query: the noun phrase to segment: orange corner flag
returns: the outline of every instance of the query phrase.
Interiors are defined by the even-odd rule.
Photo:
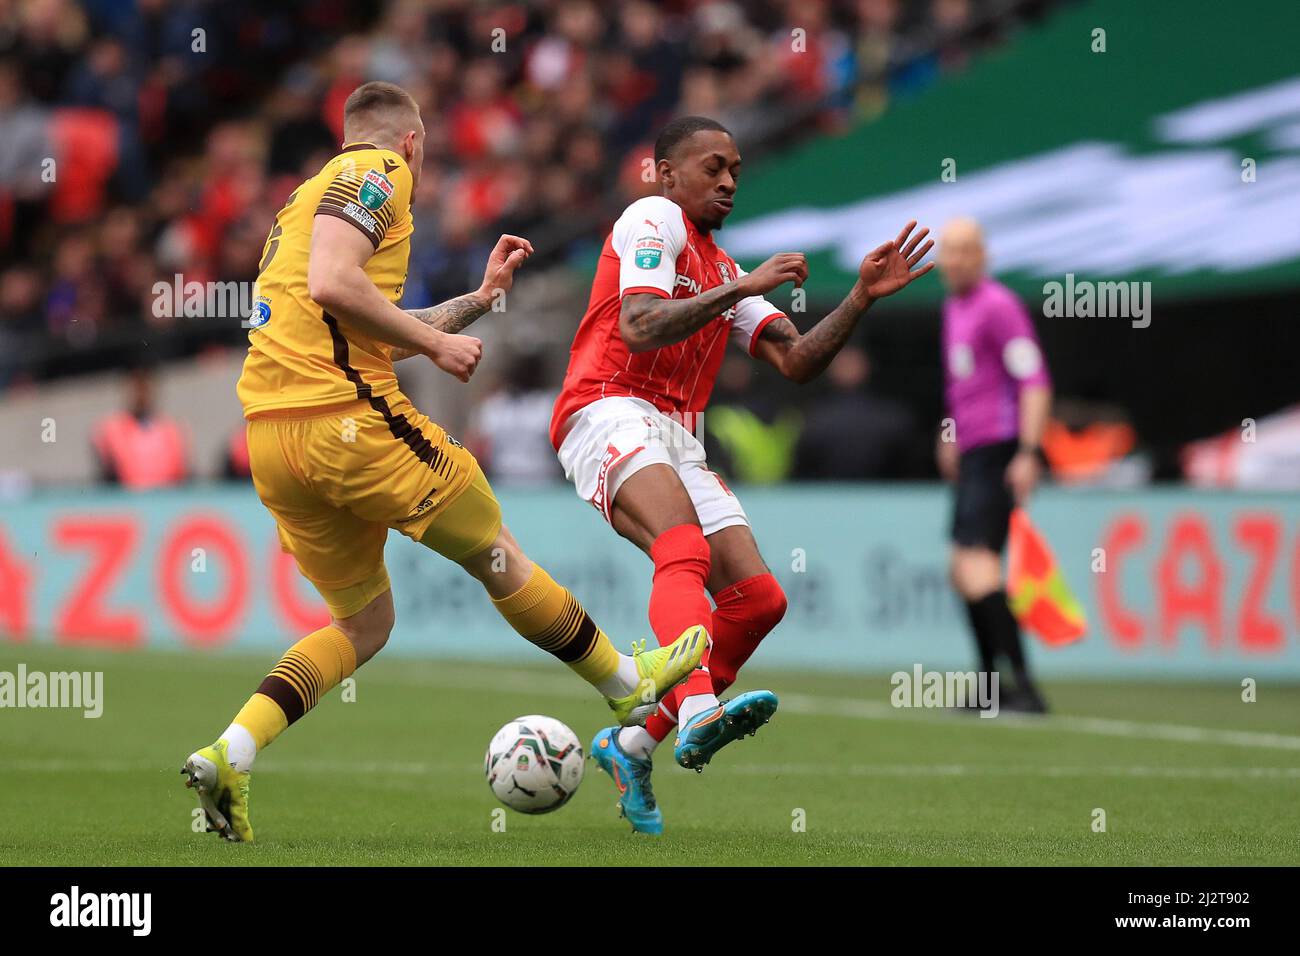
[[[1032,524],[1023,508],[1015,508],[1011,514],[1008,555],[1008,593],[1010,608],[1022,625],[1038,634],[1042,641],[1049,646],[1065,645],[1083,637],[1087,624],[1082,606],[1069,588],[1044,538]]]

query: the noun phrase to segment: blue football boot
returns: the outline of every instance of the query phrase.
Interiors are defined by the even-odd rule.
[[[618,742],[619,726],[602,729],[593,739],[590,752],[598,767],[610,775],[620,794],[618,804],[621,813],[632,825],[634,832],[658,835],[663,833],[663,816],[657,805],[650,780],[652,761],[648,758],[637,758],[626,753]]]
[[[674,753],[677,763],[684,768],[702,771],[719,749],[734,741],[757,733],[758,729],[771,719],[778,706],[777,696],[768,690],[757,690],[744,693],[728,701],[721,702],[718,707],[695,715],[684,725],[679,727]]]

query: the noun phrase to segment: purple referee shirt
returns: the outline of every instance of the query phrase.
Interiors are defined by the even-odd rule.
[[[1018,438],[1019,432],[1019,399],[1022,388],[1037,385],[1051,386],[1033,324],[1020,300],[1002,284],[986,276],[964,295],[950,295],[944,300],[942,338],[948,413],[954,419],[958,449],[963,452],[981,446]]]

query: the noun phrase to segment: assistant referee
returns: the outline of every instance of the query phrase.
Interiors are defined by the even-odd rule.
[[[941,234],[937,263],[948,293],[944,301],[942,339],[949,426],[940,431],[937,456],[941,474],[956,485],[952,526],[951,574],[954,587],[964,602],[984,673],[998,671],[1002,659],[1008,663],[1015,686],[1007,688],[1006,673],[999,671],[999,707],[1004,710],[1043,713],[1047,707],[1029,672],[1019,626],[1008,605],[1001,560],[1013,507],[1025,503],[1041,476],[1041,441],[1051,405],[1051,383],[1032,322],[1023,305],[1010,290],[987,275],[985,247],[981,229],[972,219],[950,221]]]

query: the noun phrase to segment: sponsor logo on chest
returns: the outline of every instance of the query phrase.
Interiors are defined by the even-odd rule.
[[[704,283],[690,275],[677,274],[675,278],[675,286],[685,289],[692,296],[698,295],[705,290]],[[720,260],[715,262],[719,281],[710,283],[708,288],[713,288],[734,281],[735,277],[730,263]],[[736,309],[734,305],[719,315],[730,322],[734,317]]]
[[[266,296],[258,296],[252,312],[246,320],[247,328],[259,328],[270,322],[272,311],[270,298]]]

